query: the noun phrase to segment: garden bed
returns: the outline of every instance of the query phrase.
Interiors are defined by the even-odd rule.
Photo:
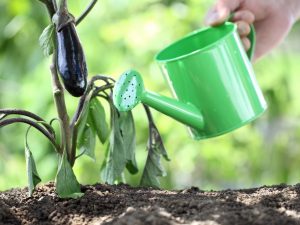
[[[177,191],[170,191],[147,188],[134,188],[127,185],[117,185],[113,186],[100,184],[89,186],[82,186],[82,190],[85,194],[81,199],[59,199],[55,193],[53,182],[38,187],[32,197],[28,197],[26,188],[22,189],[14,189],[0,193],[0,224],[25,224],[47,224],[51,225],[60,224],[99,224],[140,225],[144,224],[155,225],[187,224],[200,225],[234,225],[253,224],[270,225],[274,224],[283,225],[300,224],[300,185],[291,186],[285,185],[238,190],[210,191],[202,191],[197,188],[193,188]]]

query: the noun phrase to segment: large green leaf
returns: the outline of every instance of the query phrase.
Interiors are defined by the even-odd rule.
[[[35,163],[32,153],[29,148],[27,140],[28,131],[27,131],[25,139],[25,152],[26,164],[28,180],[28,186],[29,196],[31,196],[34,190],[36,185],[41,181],[41,179],[38,174]]]
[[[39,43],[42,49],[45,56],[50,56],[53,52],[54,47],[52,39],[54,31],[54,26],[53,24],[49,24],[43,31],[39,39]]]
[[[93,98],[90,102],[89,109],[90,113],[89,115],[91,119],[92,123],[91,125],[93,126],[96,131],[97,134],[99,139],[102,143],[105,143],[109,135],[109,129],[106,119],[105,111],[101,103],[97,98]]]
[[[87,123],[80,138],[79,137],[78,145],[77,145],[80,151],[81,152],[90,157],[94,160],[96,160],[95,155],[95,145],[96,141],[95,137],[96,135],[92,127],[88,124]]]
[[[63,156],[59,156],[59,164],[58,171],[56,177],[56,191],[60,198],[76,198],[80,197],[84,194],[82,193],[81,192],[80,185],[77,180],[75,175],[68,161],[65,153],[64,152]]]
[[[165,149],[160,135],[155,125],[153,123],[151,126],[148,144],[147,149],[148,147],[148,156],[146,162],[146,163],[142,176],[140,184],[143,186],[160,187],[160,183],[158,178],[166,175],[166,173],[161,163],[161,156],[163,156],[165,160],[169,161],[170,160]]]
[[[118,112],[116,108],[112,106],[112,131],[110,137],[110,141],[107,150],[106,156],[106,160],[102,167],[101,175],[103,180],[108,183],[112,184],[121,177],[126,166],[130,173],[135,173],[138,171],[135,158],[135,130],[134,126],[133,119],[131,112]]]

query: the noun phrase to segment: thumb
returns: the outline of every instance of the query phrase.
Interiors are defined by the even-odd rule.
[[[240,7],[241,3],[242,0],[218,0],[216,4],[209,10],[205,19],[205,24],[208,25],[212,25],[212,26],[220,24],[226,21],[230,14],[232,12],[235,10]]]

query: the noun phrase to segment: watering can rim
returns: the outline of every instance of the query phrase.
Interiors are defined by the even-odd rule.
[[[166,62],[170,62],[179,60],[195,54],[197,53],[206,51],[214,47],[216,43],[221,41],[223,40],[233,33],[237,31],[237,26],[235,23],[229,22],[225,22],[225,23],[219,26],[213,27],[210,26],[201,28],[196,30],[189,33],[185,36],[173,42],[163,49],[156,54],[155,57],[154,57],[157,62],[162,62],[160,63]],[[200,33],[210,29],[217,29],[222,26],[232,27],[231,28],[231,30],[221,38],[215,41],[204,47],[191,52],[177,57],[166,59],[160,59],[160,55],[162,54],[170,48],[188,38],[190,38]]]

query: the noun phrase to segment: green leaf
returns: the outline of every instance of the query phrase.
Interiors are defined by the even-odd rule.
[[[51,23],[44,29],[39,39],[39,43],[42,49],[45,56],[50,56],[53,52],[54,47],[52,39],[54,31],[54,25]]]
[[[41,179],[38,174],[33,156],[31,150],[30,152],[29,146],[27,140],[28,133],[29,129],[28,128],[25,138],[25,152],[26,164],[28,180],[28,186],[29,196],[32,196],[33,190],[34,192],[35,187],[41,180]]]
[[[141,180],[141,185],[144,186],[156,187],[158,188],[160,187],[160,183],[158,179],[158,177],[163,176],[167,175],[166,174],[161,164],[160,155],[161,154],[159,149],[157,148],[152,148],[148,155],[145,167]]]
[[[113,154],[112,152],[113,148],[112,148],[110,143],[109,143],[106,150],[106,159],[103,163],[101,167],[101,177],[104,182],[109,184],[113,184],[116,179],[117,179],[119,171],[117,170],[120,170],[121,172],[119,173],[122,173],[123,169],[125,168],[122,165],[120,169],[117,169],[114,163],[117,160],[113,160]],[[111,137],[110,139],[112,139]]]
[[[120,126],[120,129],[122,133],[123,141],[123,145],[125,149],[126,159],[127,160],[126,167],[128,171],[132,174],[134,174],[138,172],[138,170],[137,165],[135,157],[136,141],[135,136],[136,136],[133,116],[131,111],[127,112],[120,112],[119,122]]]
[[[170,160],[165,149],[160,135],[155,125],[153,123],[151,126],[149,139],[148,144],[148,156],[146,162],[146,163],[142,176],[140,184],[142,186],[160,187],[160,183],[158,177],[161,177],[166,175],[166,173],[161,163],[161,156],[163,156],[165,160],[169,161]]]
[[[56,191],[60,198],[76,198],[80,197],[84,195],[85,194],[81,193],[80,185],[77,180],[75,175],[68,161],[65,153],[64,152],[63,156],[59,156],[59,164],[58,171],[56,177]]]
[[[95,155],[95,145],[96,141],[95,136],[96,136],[95,132],[92,127],[88,124],[86,124],[85,128],[78,142],[78,145],[77,145],[80,151],[80,152],[84,152],[84,154],[88,156],[94,160],[96,160]]]
[[[102,167],[101,175],[103,180],[108,183],[112,184],[121,177],[126,166],[132,174],[138,171],[135,158],[135,130],[132,116],[131,112],[118,112],[116,108],[112,106],[112,117],[111,115],[112,123],[112,131],[110,137],[110,141],[107,148],[106,156],[106,160]]]
[[[93,98],[90,102],[89,108],[90,112],[91,122],[92,120],[92,125],[96,131],[97,134],[99,139],[102,143],[105,143],[109,135],[109,129],[106,119],[105,111],[101,103],[97,98]]]

